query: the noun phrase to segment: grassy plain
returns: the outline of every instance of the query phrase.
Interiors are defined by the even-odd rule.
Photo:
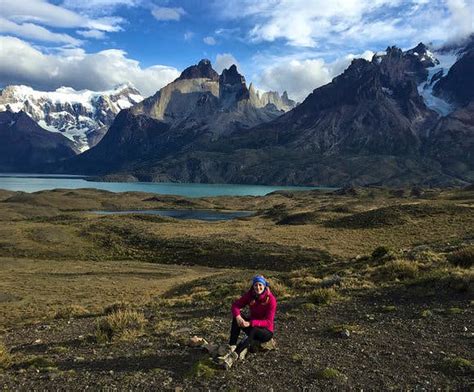
[[[248,386],[258,387],[261,370],[267,368],[274,390],[371,387],[378,388],[420,387],[465,388],[474,385],[471,321],[473,317],[474,193],[473,188],[440,190],[364,188],[333,191],[278,192],[262,197],[220,197],[195,199],[139,193],[116,194],[97,190],[58,190],[33,193],[0,191],[0,329],[9,369],[0,374],[0,383],[27,388],[53,388],[70,379],[72,388],[81,389],[92,381],[105,388],[116,385],[139,390],[141,385],[156,385],[164,389],[185,388],[216,389],[223,385],[239,390],[239,379],[245,378]],[[207,357],[184,343],[194,333],[214,342],[224,342],[228,329],[228,310],[231,300],[247,288],[249,278],[258,271],[269,277],[280,302],[277,318],[279,350],[272,356],[255,356],[226,374],[213,368]],[[252,217],[219,222],[174,219],[140,214],[100,216],[94,210],[132,210],[181,208],[255,211]],[[269,360],[274,366],[268,371]]]

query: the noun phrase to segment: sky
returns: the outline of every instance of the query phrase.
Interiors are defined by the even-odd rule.
[[[22,84],[49,91],[62,86],[100,91],[107,90],[124,83],[131,83],[145,96],[151,95],[177,77],[183,69],[207,57],[218,72],[234,63],[242,74],[260,90],[287,91],[291,98],[301,101],[314,89],[329,82],[344,70],[355,57],[371,58],[374,53],[392,45],[407,49],[420,42],[437,46],[464,38],[474,31],[474,0],[188,0],[0,0],[0,86]]]

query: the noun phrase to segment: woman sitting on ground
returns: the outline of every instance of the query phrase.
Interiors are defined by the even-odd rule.
[[[277,302],[275,297],[271,292],[267,281],[262,275],[258,275],[253,278],[252,285],[249,291],[233,303],[231,309],[233,318],[232,323],[229,342],[230,348],[230,352],[221,358],[221,362],[226,368],[230,368],[237,359],[243,359],[245,356],[249,347],[252,348],[257,344],[266,342],[272,339],[274,328],[274,320]],[[242,316],[240,310],[248,305],[250,312],[250,317]],[[247,336],[237,345],[237,342],[242,329]]]

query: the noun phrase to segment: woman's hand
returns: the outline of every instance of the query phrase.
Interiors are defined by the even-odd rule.
[[[243,323],[245,323],[245,321],[241,315],[237,315],[239,316],[236,316],[236,321],[239,327],[243,327]]]
[[[246,328],[250,326],[250,322],[243,320],[242,326],[240,327]]]

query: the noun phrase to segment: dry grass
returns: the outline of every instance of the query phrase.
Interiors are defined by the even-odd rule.
[[[458,250],[448,255],[448,261],[452,264],[464,268],[470,268],[474,266],[474,246],[468,246],[470,247],[465,247]]]
[[[323,304],[321,305],[329,304],[333,302],[341,297],[337,291],[333,288],[319,288],[314,290],[309,294],[308,298],[312,303],[317,304]]]
[[[70,305],[62,307],[55,312],[54,317],[56,319],[68,319],[72,318],[83,317],[89,315],[90,313],[86,308],[80,305],[78,305],[72,304],[74,305]]]
[[[377,270],[379,277],[383,280],[402,280],[415,278],[417,275],[419,270],[417,262],[412,261],[400,259],[386,262],[384,265],[380,266]]]
[[[6,369],[10,367],[13,361],[12,357],[8,349],[5,345],[4,343],[0,342],[0,369]]]
[[[66,261],[60,262],[47,260],[0,258],[0,328],[41,321],[47,321],[55,316],[67,318],[74,315],[81,306],[93,314],[103,313],[105,308],[122,306],[116,302],[120,298],[122,303],[129,303],[135,306],[148,302],[178,284],[182,284],[200,277],[211,276],[222,271],[203,267],[165,266],[136,262],[108,262]]]
[[[102,318],[97,321],[96,333],[97,341],[104,342],[115,340],[122,340],[131,341],[142,335],[147,321],[143,314],[136,311],[128,310],[118,311],[110,314]]]

